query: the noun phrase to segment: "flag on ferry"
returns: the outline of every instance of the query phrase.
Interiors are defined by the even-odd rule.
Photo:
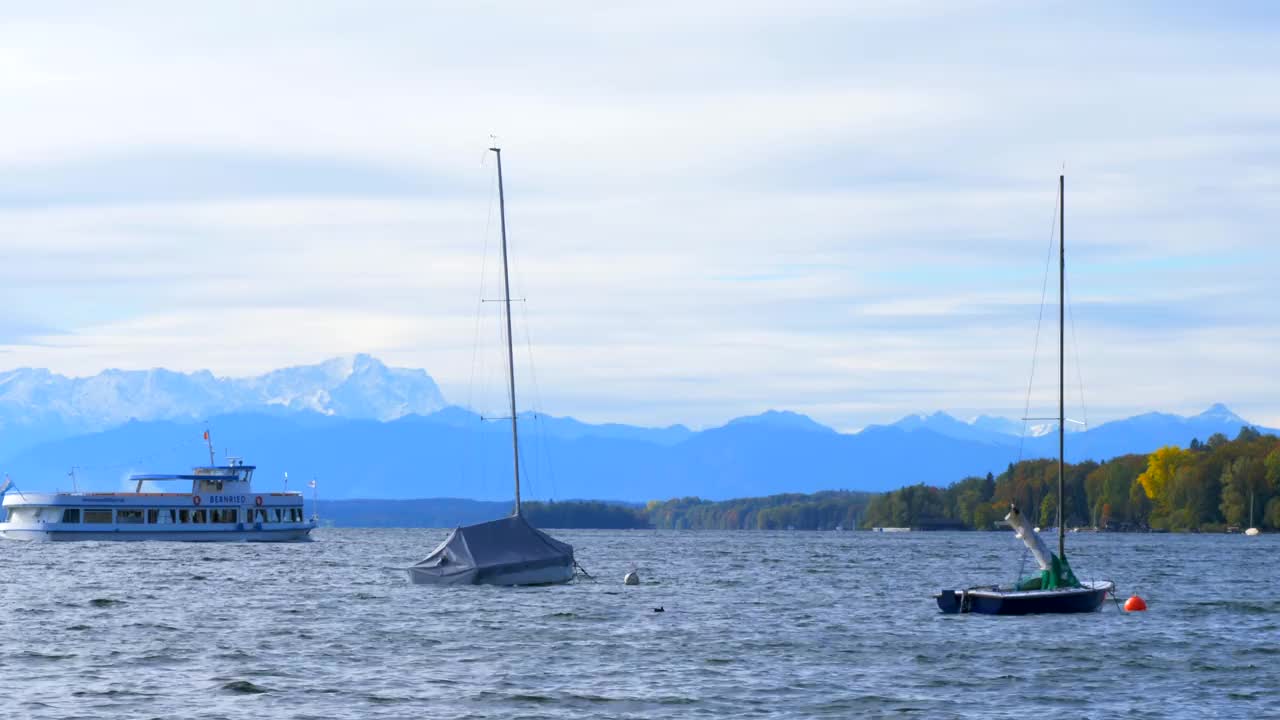
[[[206,441],[210,440],[209,439],[209,433],[206,429],[203,434],[203,439]]]
[[[308,482],[308,487],[313,489],[317,487],[317,484],[315,479],[312,480]]]
[[[11,486],[12,482],[7,473],[6,475],[3,484],[0,484],[0,496],[3,496]]]

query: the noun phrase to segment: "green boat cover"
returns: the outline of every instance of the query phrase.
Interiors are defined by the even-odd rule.
[[[1071,569],[1065,557],[1060,557],[1055,554],[1051,554],[1051,567],[1035,575],[1025,578],[1017,583],[1017,590],[1049,590],[1067,588],[1077,588],[1082,586]]]

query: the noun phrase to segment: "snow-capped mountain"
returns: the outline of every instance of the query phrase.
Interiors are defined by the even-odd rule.
[[[1056,421],[1024,421],[995,416],[981,415],[971,420],[968,424],[977,430],[1021,437],[1029,437],[1033,438],[1056,433],[1058,425]],[[1066,428],[1068,433],[1079,432],[1088,430],[1083,424],[1072,422],[1070,417]]]
[[[908,432],[926,430],[950,438],[1002,445],[1016,441],[1016,435],[1020,430],[1020,423],[1014,426],[1013,422],[1002,418],[987,418],[987,422],[982,425],[976,423],[966,423],[944,412],[939,411],[929,415],[915,414],[905,416],[889,426]],[[997,419],[1009,425],[1011,431],[1002,427],[996,430],[991,427]]]
[[[435,382],[424,370],[390,368],[371,356],[362,354],[335,358],[316,365],[287,368],[250,378],[220,378],[207,371],[180,373],[162,369],[139,371],[108,370],[88,378],[70,378],[42,369],[21,369],[0,373],[0,451],[73,434],[105,430],[132,420],[199,420],[215,415],[245,411],[308,411],[354,419],[391,420],[410,414],[428,414],[447,405]]]
[[[279,406],[294,410],[306,410],[349,418],[388,421],[411,414],[427,414],[445,407],[446,403],[436,384],[423,369],[389,368],[374,357],[364,354],[329,359],[317,365],[288,368],[274,371],[258,377],[232,381],[254,403]]]
[[[1120,454],[1155,448],[1159,443],[1184,444],[1195,438],[1203,440],[1218,432],[1233,438],[1241,427],[1252,425],[1222,404],[1216,404],[1199,414],[1185,417],[1166,413],[1149,413],[1089,427],[1069,420],[1066,431],[1077,439],[1071,441],[1071,446],[1087,453],[1105,453]],[[1047,442],[1056,436],[1057,421],[1029,421],[1026,425],[1021,421],[1001,417],[982,415],[969,422],[962,421],[944,412],[908,415],[887,426],[870,426],[894,428],[908,433],[926,431],[944,437],[1001,446],[1018,445],[1040,448],[1038,441]],[[1104,454],[1088,457],[1110,457]],[[1034,443],[1028,446],[1023,440]]]
[[[968,423],[974,428],[982,431],[993,432],[1011,435],[1020,435],[1023,431],[1023,422],[1004,417],[985,415],[979,415]]]

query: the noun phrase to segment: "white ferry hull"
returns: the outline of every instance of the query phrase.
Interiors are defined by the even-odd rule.
[[[294,528],[277,528],[258,530],[154,530],[92,530],[7,527],[0,523],[0,537],[11,540],[36,542],[135,541],[204,542],[297,542],[308,541],[313,526]]]

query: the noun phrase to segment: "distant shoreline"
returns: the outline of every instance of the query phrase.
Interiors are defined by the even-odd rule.
[[[862,530],[881,528],[888,532],[956,530],[997,531],[1010,506],[1015,506],[1044,528],[1061,518],[1073,532],[1180,533],[1232,534],[1250,528],[1273,532],[1280,530],[1280,438],[1243,427],[1234,441],[1215,433],[1204,444],[1194,438],[1186,449],[1168,445],[1148,455],[1128,454],[1103,462],[1087,461],[1062,465],[1064,488],[1062,513],[1057,512],[1059,463],[1046,459],[1030,459],[1011,464],[1000,475],[972,476],[942,487],[917,483],[881,493],[843,490],[780,494],[715,501],[688,496],[643,504],[595,500],[524,503],[523,512],[534,526],[565,529]],[[511,502],[446,499],[379,500],[321,500],[319,516],[340,527],[452,527],[503,517],[514,510]]]
[[[957,523],[934,523],[923,526],[894,526],[865,527],[816,522],[822,515],[810,509],[843,501],[865,508],[864,492],[830,491],[811,495],[792,495],[713,502],[690,499],[643,505],[613,501],[593,501],[529,502],[523,504],[524,514],[537,526],[552,529],[700,530],[754,532],[852,532],[885,534],[935,532],[1000,532],[1008,530],[994,525],[984,529],[969,528]],[[321,528],[446,529],[505,516],[512,511],[512,502],[471,500],[452,498],[424,498],[407,500],[359,499],[319,501]],[[808,526],[792,524],[763,527],[712,525],[712,521],[723,521],[725,513],[718,513],[710,509],[722,505],[739,506],[754,503],[784,509],[780,516],[785,517],[788,509],[797,505],[810,507],[809,513],[800,512],[815,522]],[[1157,529],[1141,527],[1089,528],[1072,528],[1071,533],[1142,534],[1243,534],[1243,528]],[[666,524],[656,524],[650,516],[661,512],[668,503],[685,503],[704,512],[688,512],[669,516]]]

